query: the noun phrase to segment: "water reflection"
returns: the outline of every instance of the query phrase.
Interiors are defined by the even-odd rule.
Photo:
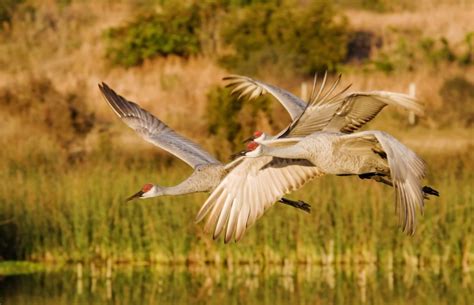
[[[69,304],[252,304],[419,304],[473,304],[474,297],[471,273],[443,268],[438,271],[417,269],[400,266],[382,272],[372,265],[337,269],[329,267],[287,265],[283,266],[264,267],[253,265],[234,266],[226,268],[204,266],[194,267],[132,266],[99,268],[93,265],[87,266],[78,265],[58,271],[22,276],[6,277],[0,281],[0,304],[40,304],[44,305]]]

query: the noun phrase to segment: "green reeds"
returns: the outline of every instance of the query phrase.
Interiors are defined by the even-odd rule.
[[[474,183],[473,157],[467,152],[445,155],[423,154],[431,170],[426,182],[440,191],[441,197],[426,201],[424,216],[418,214],[418,227],[415,236],[408,236],[400,232],[394,210],[394,194],[392,189],[386,186],[354,177],[323,177],[316,179],[289,197],[312,203],[312,213],[308,214],[277,203],[248,231],[241,242],[224,245],[222,241],[215,241],[202,231],[202,224],[194,224],[194,217],[207,195],[199,194],[125,202],[124,198],[137,191],[146,181],[167,185],[176,184],[192,171],[179,161],[168,165],[149,153],[140,157],[107,153],[88,155],[82,162],[70,165],[50,159],[34,165],[29,161],[22,162],[5,159],[0,176],[3,182],[0,186],[0,245],[4,258],[46,261],[99,261],[132,262],[142,261],[167,264],[202,263],[228,264],[241,263],[290,264],[307,263],[343,265],[375,263],[388,268],[399,263],[421,266],[428,265],[438,266],[446,262],[460,266],[473,261],[474,204],[472,187]]]
[[[146,305],[159,304],[227,304],[231,305],[244,304],[270,304],[274,305],[293,304],[343,304],[406,305],[408,299],[417,304],[447,304],[472,305],[472,280],[470,274],[447,268],[440,272],[429,270],[419,272],[407,266],[402,266],[393,272],[379,273],[374,266],[365,265],[339,269],[328,266],[324,267],[309,265],[295,267],[244,265],[231,269],[208,266],[157,266],[119,266],[114,272],[111,278],[104,277],[103,270],[95,270],[93,274],[85,267],[83,277],[79,277],[73,268],[64,268],[59,272],[48,272],[13,278],[7,278],[0,287],[2,298],[13,304],[31,304],[33,299],[38,304],[142,304]]]

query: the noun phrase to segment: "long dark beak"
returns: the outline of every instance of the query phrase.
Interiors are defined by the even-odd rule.
[[[254,140],[255,138],[256,137],[252,136],[247,138],[245,139],[244,139],[242,143],[246,143]]]
[[[245,155],[246,151],[247,152],[246,150],[241,150],[243,151],[240,151],[231,155],[231,159],[236,159],[238,157]]]
[[[126,199],[127,202],[132,200],[136,198],[140,198],[144,193],[144,192],[140,190],[140,191],[131,196]]]

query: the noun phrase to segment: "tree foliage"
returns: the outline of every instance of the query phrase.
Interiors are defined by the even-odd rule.
[[[12,16],[17,6],[23,2],[25,1],[23,0],[1,0],[0,3],[0,25],[5,22],[10,22]]]
[[[305,4],[290,0],[285,2],[275,1],[214,0],[181,5],[173,1],[164,5],[161,12],[138,17],[133,21],[123,26],[108,30],[106,34],[107,41],[107,56],[113,63],[125,66],[132,66],[142,63],[145,59],[157,56],[166,56],[171,54],[185,57],[204,53],[219,57],[224,66],[240,72],[254,74],[257,66],[275,65],[301,73],[312,73],[318,70],[335,69],[336,65],[345,59],[347,44],[347,28],[345,19],[339,18],[329,1],[316,1]]]
[[[232,142],[238,135],[242,127],[238,119],[238,114],[242,107],[242,103],[236,100],[235,97],[231,96],[228,89],[217,86],[209,91],[208,94],[207,114],[208,128],[209,133],[217,136],[222,139]]]
[[[438,92],[444,101],[444,105],[450,105],[441,109],[435,114],[441,122],[446,125],[455,122],[466,127],[472,127],[474,124],[474,107],[472,106],[474,102],[474,84],[462,76],[456,76],[446,80]]]
[[[274,122],[270,119],[273,108],[271,106],[275,104],[267,96],[259,97],[247,103],[238,100],[235,96],[230,94],[230,89],[216,86],[209,90],[207,97],[206,119],[209,133],[218,140],[221,146],[219,150],[215,152],[221,159],[229,158],[229,154],[242,147],[243,140],[248,137],[256,130],[258,123],[266,120],[272,128]]]
[[[106,32],[107,44],[107,57],[115,64],[126,66],[132,66],[142,63],[145,59],[158,56],[176,55],[186,57],[199,53],[200,49],[198,34],[200,23],[198,11],[191,7],[182,7],[178,6],[173,9],[168,9],[158,14],[153,14],[146,16],[141,16],[135,20],[123,26],[111,29]]]
[[[329,1],[316,1],[305,4],[299,4],[291,1],[280,3],[275,1],[267,3],[258,3],[235,12],[233,16],[228,21],[223,30],[223,38],[228,45],[232,46],[234,53],[223,57],[221,61],[227,67],[238,70],[242,73],[255,74],[255,67],[266,65],[275,65],[288,69],[293,69],[297,72],[311,74],[319,70],[334,70],[338,64],[345,59],[347,47],[347,22],[342,17],[338,20],[336,12]]]

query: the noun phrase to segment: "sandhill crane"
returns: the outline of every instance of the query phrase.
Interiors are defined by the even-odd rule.
[[[231,174],[252,172],[268,164],[268,173],[276,172],[286,174],[287,171],[296,172],[298,177],[291,186],[287,187],[285,191],[287,193],[298,188],[308,180],[320,174],[309,162],[302,160],[280,159],[269,157],[261,157],[256,161],[240,158],[224,166],[192,142],[176,133],[159,120],[135,104],[116,94],[113,90],[102,84],[100,88],[106,99],[117,114],[131,127],[148,141],[176,155],[181,158],[195,169],[192,175],[180,184],[172,187],[164,187],[151,184],[147,184],[136,194],[128,198],[146,198],[164,195],[175,195],[196,192],[212,191],[227,173],[231,172]],[[309,122],[310,109],[314,112],[318,107],[310,107],[317,102],[320,106],[321,118],[314,117],[320,121],[318,127],[323,128],[338,118],[328,112],[338,94],[330,95],[336,87],[337,83],[322,95],[319,94],[324,90],[325,80],[318,94],[313,96],[312,103],[296,118],[301,124],[290,124],[281,138],[291,136],[294,129]],[[275,200],[303,209],[307,208],[303,202],[299,201],[295,202],[278,196]],[[350,104],[357,110],[357,103],[364,101],[360,99],[355,103]],[[385,105],[383,105],[371,116],[375,116]],[[212,221],[205,226],[208,231]],[[250,196],[250,192],[246,194]]]
[[[234,236],[236,241],[241,239],[246,229],[252,225],[274,201],[291,191],[296,189],[313,178],[325,173],[313,165],[307,160],[295,160],[295,158],[274,158],[270,156],[261,156],[252,161],[247,158],[235,160],[241,164],[232,170],[212,193],[199,212],[196,218],[197,223],[209,215],[205,226],[206,230],[213,230],[213,237],[217,238],[225,228],[225,242],[230,241]],[[340,80],[340,76],[329,89],[325,91],[326,74],[321,85],[316,93],[316,76],[309,103],[302,108],[302,101],[286,91],[247,77],[235,76],[226,78],[230,83],[234,93],[240,92],[240,97],[250,94],[250,99],[268,92],[283,104],[293,118],[293,122],[274,137],[270,137],[258,131],[255,136],[259,142],[276,140],[280,145],[283,141],[288,144],[297,143],[302,137],[307,136],[317,131],[349,133],[359,128],[372,119],[388,104],[399,105],[421,114],[422,108],[415,99],[405,94],[380,91],[375,91],[363,93],[359,92],[343,95],[348,87],[334,94]],[[385,183],[391,183],[376,176],[363,176]],[[260,188],[264,189],[261,193],[254,191]],[[258,198],[248,195],[256,193]],[[255,200],[256,204],[250,204]]]
[[[188,178],[178,185],[167,187],[149,183],[145,184],[140,191],[128,198],[128,200],[136,198],[147,198],[168,195],[176,195],[193,193],[198,192],[208,192],[213,190],[225,176],[232,166],[226,166],[217,160],[195,143],[188,139],[180,135],[170,128],[156,117],[132,102],[127,100],[116,93],[104,83],[98,85],[100,90],[108,103],[116,114],[130,127],[134,130],[143,138],[147,141],[165,150],[181,159],[195,170]],[[303,210],[309,212],[309,205],[301,201],[295,201],[284,198],[280,198],[280,202]]]
[[[250,174],[246,174],[248,183],[242,183],[241,177],[244,173],[235,170],[228,175],[209,197],[198,214],[198,219],[202,219],[210,211],[207,227],[214,228],[214,237],[218,237],[225,227],[225,240],[228,241],[235,235],[236,242],[240,239],[247,228],[253,224],[274,201],[296,183],[304,184],[297,170],[312,168],[320,175],[328,174],[343,175],[355,175],[378,178],[396,189],[396,206],[403,231],[413,235],[416,227],[415,212],[417,206],[423,210],[423,199],[428,195],[440,195],[437,191],[427,186],[422,187],[421,181],[425,174],[425,164],[416,154],[390,135],[381,131],[366,131],[350,134],[321,131],[306,137],[271,141],[272,147],[251,141],[247,146],[246,158],[262,159],[261,168],[249,168]],[[301,164],[292,168],[278,169],[277,163],[293,159],[299,159]],[[248,194],[251,189],[253,198],[248,198]]]
[[[414,98],[406,94],[386,91],[353,92],[345,94],[350,85],[339,91],[335,91],[341,79],[341,74],[328,90],[326,86],[327,80],[327,73],[325,73],[321,84],[317,90],[318,77],[315,75],[308,104],[304,101],[287,91],[269,84],[244,76],[234,75],[223,78],[228,82],[227,87],[233,88],[231,93],[237,95],[238,99],[248,96],[249,101],[268,92],[283,105],[291,117],[293,122],[273,137],[257,130],[251,138],[257,142],[285,137],[297,137],[306,136],[314,132],[322,130],[346,133],[350,133],[357,130],[370,121],[387,105],[399,106],[415,112],[418,116],[423,114],[423,108]]]

